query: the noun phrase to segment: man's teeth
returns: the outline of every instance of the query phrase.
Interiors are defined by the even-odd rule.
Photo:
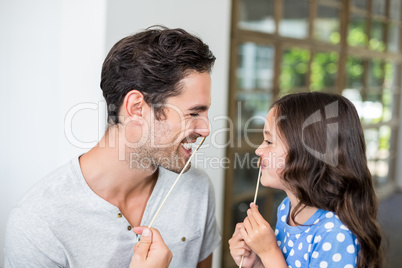
[[[192,143],[181,143],[181,144],[186,150],[190,150],[192,147]]]

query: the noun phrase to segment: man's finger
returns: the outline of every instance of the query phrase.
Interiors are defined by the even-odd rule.
[[[135,258],[139,258],[146,259],[148,255],[148,251],[149,252],[152,240],[152,233],[150,229],[146,228],[143,229],[138,231],[138,234],[141,234],[141,240],[135,245],[134,250],[134,256]]]
[[[152,227],[152,241],[153,243],[158,245],[160,244],[164,244],[163,238],[162,237],[160,233],[157,229],[153,229]]]

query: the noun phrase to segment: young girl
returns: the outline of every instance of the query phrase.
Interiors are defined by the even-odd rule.
[[[243,223],[238,223],[235,231],[229,242],[231,255],[238,266],[244,254],[243,267],[346,267],[382,267],[381,234],[376,220],[377,212],[377,203],[370,173],[367,164],[363,131],[356,110],[350,101],[339,95],[314,92],[287,95],[274,103],[268,114],[264,128],[264,141],[255,152],[261,157],[261,185],[286,191],[287,197],[278,208],[275,232],[259,213],[257,205],[252,204]]]

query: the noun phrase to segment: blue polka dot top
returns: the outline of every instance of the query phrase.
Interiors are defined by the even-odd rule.
[[[275,232],[278,245],[282,251],[287,263],[289,267],[333,267],[352,268],[357,266],[357,259],[359,244],[357,239],[353,233],[343,224],[335,213],[319,209],[314,213],[312,217],[301,226],[291,226],[287,224],[291,204],[288,198],[285,198],[278,208],[277,217],[277,222]]]

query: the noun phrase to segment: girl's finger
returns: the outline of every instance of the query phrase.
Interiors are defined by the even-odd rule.
[[[245,241],[248,236],[248,231],[247,233],[246,228],[244,228],[240,230],[240,233],[243,239],[244,239]]]
[[[251,231],[253,230],[251,225],[248,219],[248,217],[246,217],[244,221],[244,228],[240,229],[240,233],[244,240],[249,236],[249,232],[253,232]]]
[[[233,234],[232,238],[228,241],[231,242],[231,241],[234,242],[242,241],[245,239],[243,239],[241,234],[240,231],[240,230],[236,232],[238,233]]]
[[[233,255],[239,255],[250,254],[248,253],[252,250],[244,243],[244,245],[243,246],[239,244],[234,245],[230,245],[230,251],[232,254]]]
[[[256,205],[252,205],[250,209],[249,209],[253,218],[256,222],[257,223],[260,225],[266,222],[266,221],[260,213],[258,209],[258,206]]]
[[[249,219],[250,223],[251,224],[253,228],[257,228],[259,225],[258,221],[255,219],[253,211],[250,209],[248,209],[247,212],[248,217],[247,218]]]
[[[238,233],[239,232],[242,227],[243,229],[243,223],[237,223],[235,228],[235,232],[233,233]]]
[[[233,244],[232,243],[229,247],[231,251],[236,250],[240,250],[244,249],[247,250],[251,250],[251,248],[243,241]]]

